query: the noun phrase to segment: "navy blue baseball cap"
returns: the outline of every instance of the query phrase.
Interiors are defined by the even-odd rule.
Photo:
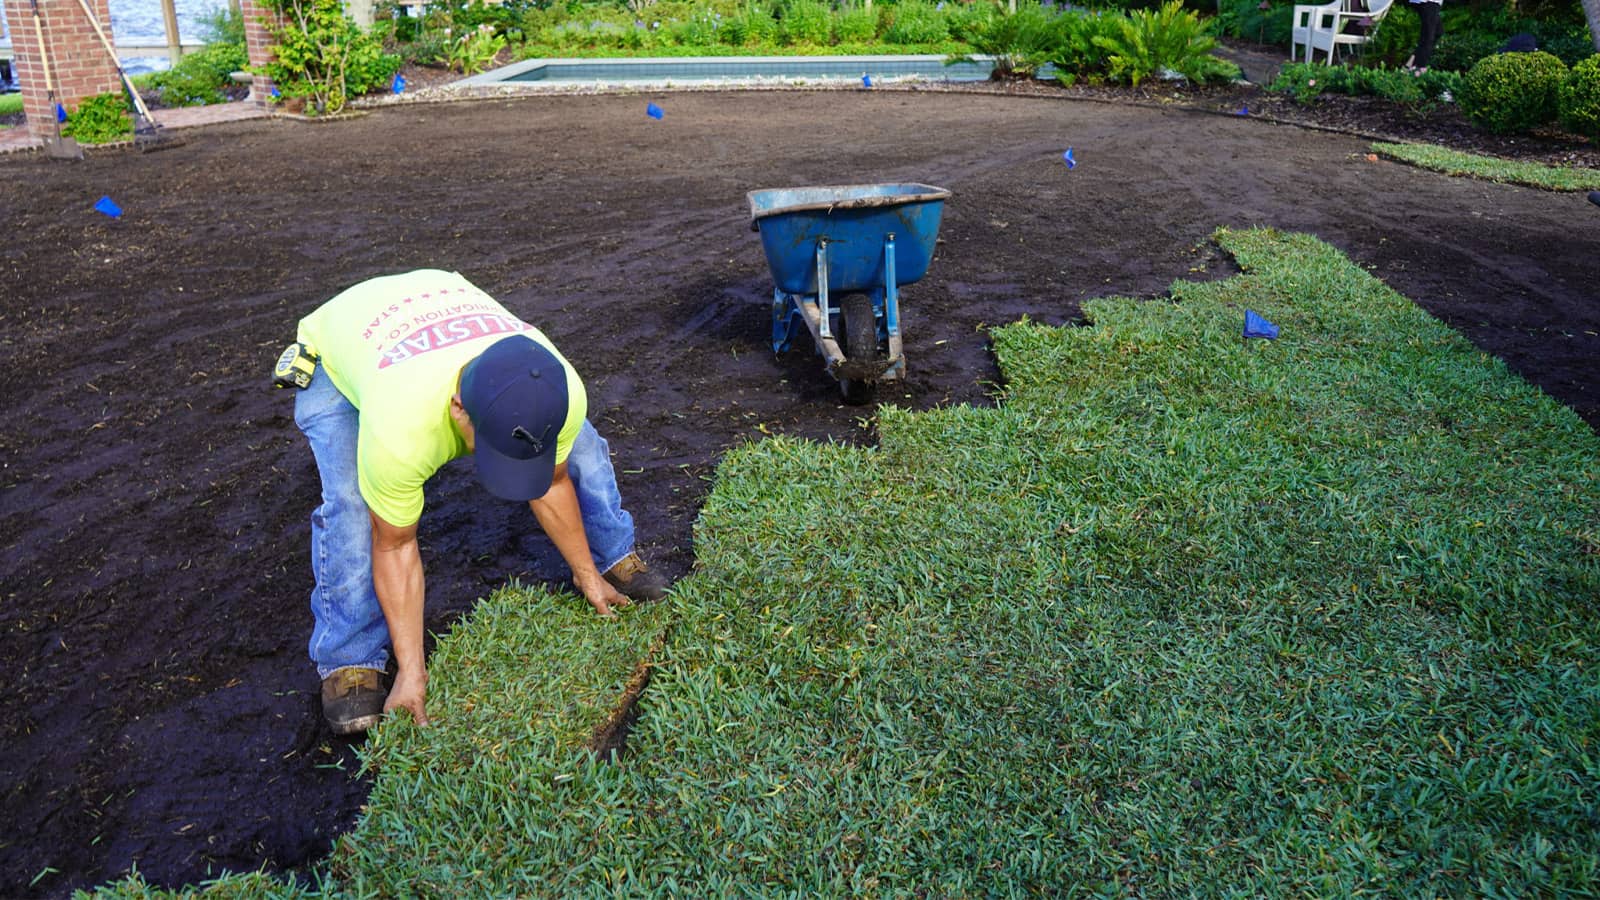
[[[566,369],[559,358],[547,348],[523,334],[498,340],[463,368],[460,384],[460,399],[474,427],[475,435],[474,456],[479,479],[492,494],[506,500],[527,501],[543,497],[552,483],[559,435],[566,421],[569,405]]]

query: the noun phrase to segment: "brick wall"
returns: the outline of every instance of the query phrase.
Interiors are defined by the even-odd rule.
[[[259,66],[271,61],[273,57],[269,49],[273,42],[266,23],[278,21],[277,15],[258,0],[241,0],[241,10],[244,21],[248,59],[251,67]],[[264,106],[271,102],[272,81],[264,75],[256,74],[253,78],[249,101]]]
[[[13,76],[22,88],[24,110],[31,135],[40,138],[54,134],[56,117],[50,91],[46,83],[46,64],[55,99],[70,112],[86,97],[123,90],[114,59],[106,50],[77,0],[37,0],[45,44],[42,56],[31,3],[26,0],[3,0],[15,57]],[[111,36],[108,0],[87,0],[108,40]]]

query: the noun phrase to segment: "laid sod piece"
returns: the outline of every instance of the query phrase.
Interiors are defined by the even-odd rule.
[[[581,858],[589,836],[572,845],[552,841],[572,805],[616,799],[590,797],[597,770],[613,766],[599,750],[619,744],[623,698],[640,690],[652,655],[659,655],[670,608],[665,602],[626,610],[614,620],[598,620],[586,603],[512,586],[479,603],[468,621],[457,626],[431,657],[430,707],[441,720],[427,729],[385,726],[369,742],[365,760],[379,772],[365,819],[335,850],[332,874],[341,892],[357,895],[442,896],[463,891],[504,896],[534,894],[569,870],[576,884],[600,878]],[[396,857],[411,861],[396,867]]]
[[[1447,174],[1558,191],[1583,191],[1600,189],[1600,170],[1581,168],[1563,168],[1483,156],[1425,144],[1375,143],[1371,146],[1375,152],[1393,159]]]
[[[1322,242],[1258,229],[1216,235],[1244,272],[1228,281],[1174,285],[1171,300],[1104,299],[1085,304],[1089,327],[1005,326],[993,337],[1008,388],[999,409],[881,410],[879,450],[780,439],[752,443],[728,455],[695,529],[698,568],[668,602],[598,624],[578,601],[507,589],[440,642],[434,667],[435,728],[386,724],[371,741],[377,781],[365,819],[339,846],[321,889],[337,895],[577,896],[655,894],[762,896],[1136,894],[1523,896],[1600,891],[1600,607],[1600,440],[1581,420]],[[621,763],[605,764],[583,748],[637,666],[660,652]],[[1282,327],[1277,341],[1245,340],[1239,324],[1247,306]]]

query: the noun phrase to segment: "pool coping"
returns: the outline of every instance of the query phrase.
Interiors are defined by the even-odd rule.
[[[653,57],[540,58],[524,60],[442,86],[441,90],[471,92],[475,89],[492,88],[592,89],[596,87],[723,86],[826,84],[857,81],[861,76],[830,75],[670,76],[654,78],[512,81],[515,76],[552,64],[568,67],[581,67],[587,64],[612,68],[619,66],[658,66],[667,62],[688,65],[780,64],[801,61],[823,64],[865,65],[864,74],[875,63],[935,63],[943,65],[952,58],[939,54],[896,54],[892,55],[816,55]],[[873,74],[874,83],[920,82],[937,83],[956,80],[917,74]],[[981,64],[995,62],[991,55],[973,54],[962,59]]]

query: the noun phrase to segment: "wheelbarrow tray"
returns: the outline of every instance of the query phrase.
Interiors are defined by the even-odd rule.
[[[756,190],[748,193],[753,228],[759,232],[765,255],[777,287],[790,294],[815,294],[818,289],[815,255],[819,239],[827,242],[827,272],[830,290],[840,292],[868,291],[885,283],[883,238],[894,234],[896,245],[894,281],[901,285],[915,282],[925,274],[935,249],[944,200],[950,196],[950,191],[917,182]]]

